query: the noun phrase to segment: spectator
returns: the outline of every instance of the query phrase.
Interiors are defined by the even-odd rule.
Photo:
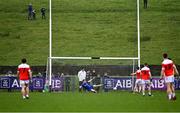
[[[42,75],[45,79],[46,77],[46,70],[45,70]]]
[[[91,78],[91,73],[88,69],[86,72],[86,80],[90,80]]]
[[[46,19],[45,13],[46,9],[45,8],[41,8],[41,11],[42,19]]]
[[[106,72],[105,72],[103,76],[103,79],[108,78],[110,78],[109,74]],[[108,92],[108,89],[104,88],[104,91],[107,92]]]
[[[36,18],[36,13],[35,8],[32,12],[33,20],[37,19]]]
[[[104,73],[104,77],[110,78],[109,77],[109,76],[107,72]]]
[[[33,8],[31,2],[28,6],[28,20],[32,20],[32,14]]]
[[[82,88],[81,86],[83,82],[84,79],[85,81],[86,77],[86,72],[84,68],[81,68],[83,69],[78,72],[79,86],[79,92],[81,92]]]
[[[91,80],[93,77],[94,81],[93,79],[92,84],[97,85],[97,84],[101,84],[101,78],[99,74],[98,76],[95,70],[96,69],[93,69],[91,75]],[[95,87],[96,91],[98,91],[99,93],[100,87],[96,87],[96,89]]]
[[[12,71],[8,71],[6,75],[8,77],[13,77],[14,75],[13,76]],[[8,88],[8,92],[11,92],[11,88]]]
[[[62,73],[58,72],[56,75],[57,78],[63,77],[64,75],[64,73]]]
[[[144,9],[147,9],[148,0],[144,0]]]
[[[101,76],[98,74],[94,81],[94,84],[98,85],[96,84],[101,84]],[[100,88],[101,87],[96,87],[96,91],[99,92]]]
[[[41,77],[42,75],[39,71],[36,77]]]
[[[91,76],[93,77],[91,78],[96,77],[97,77],[96,71],[94,70],[93,70]]]
[[[70,86],[71,80],[70,76],[66,76],[65,79],[65,90],[66,92],[70,91]]]
[[[8,71],[6,75],[6,76],[10,77],[15,75],[12,74],[12,71]]]

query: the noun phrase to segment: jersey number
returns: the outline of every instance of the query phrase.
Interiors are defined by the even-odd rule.
[[[26,72],[26,68],[22,68],[22,73],[25,73]]]
[[[167,70],[170,70],[174,67],[170,64],[165,67]]]

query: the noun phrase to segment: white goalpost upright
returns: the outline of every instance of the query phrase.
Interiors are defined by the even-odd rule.
[[[51,87],[51,83],[52,69],[52,58],[51,60],[52,54],[52,4],[51,6],[52,1],[50,0],[49,1],[49,59],[48,57],[49,63],[49,73],[46,74],[49,74],[50,78],[49,76],[49,84]]]
[[[60,59],[67,60],[65,59],[74,60],[89,60],[93,59],[108,60],[133,60],[133,66],[134,64],[134,60],[138,60],[138,67],[140,67],[140,20],[139,5],[139,0],[137,0],[137,18],[136,16],[137,20],[137,33],[138,43],[137,41],[138,45],[137,45],[138,50],[137,57],[58,57],[52,56],[52,0],[49,0],[49,55],[48,59],[49,63],[48,62],[49,67],[48,65],[48,70],[49,70],[47,74],[49,75],[49,83],[50,87],[52,85],[51,81],[52,73],[52,59]],[[133,69],[134,71],[134,66]]]
[[[137,30],[138,44],[138,67],[140,67],[140,11],[139,0],[137,0]]]

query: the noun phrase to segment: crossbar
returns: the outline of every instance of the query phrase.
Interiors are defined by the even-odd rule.
[[[76,59],[81,60],[90,59],[88,60],[93,59],[107,60],[137,60],[140,58],[136,57],[48,57],[51,59],[69,59],[76,60]]]

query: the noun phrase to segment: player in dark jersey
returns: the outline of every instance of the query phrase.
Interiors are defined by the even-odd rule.
[[[88,80],[90,81],[83,80],[83,82],[80,87],[82,87],[88,91],[91,92],[97,93],[97,91],[93,88],[102,86],[102,84],[96,85],[91,85],[90,82],[95,78]]]

